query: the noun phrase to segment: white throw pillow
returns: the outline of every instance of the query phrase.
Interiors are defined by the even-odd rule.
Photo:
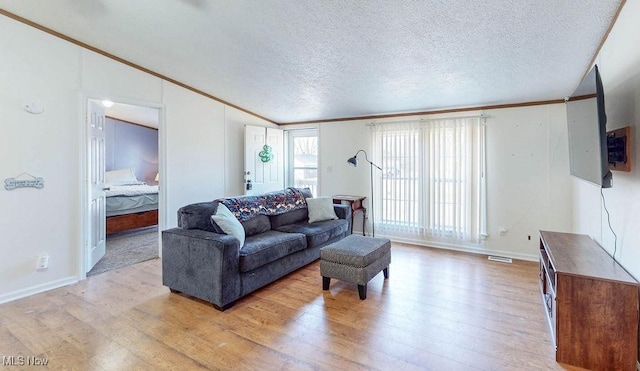
[[[121,169],[110,171],[105,172],[105,183],[108,184],[119,185],[130,184],[134,184],[139,182],[135,175],[135,168],[127,168],[125,169]]]
[[[217,209],[216,214],[212,215],[211,217],[216,224],[228,235],[235,237],[240,241],[240,247],[244,246],[245,238],[245,232],[243,227],[237,219],[226,206],[219,202]]]
[[[338,219],[334,209],[332,198],[326,197],[319,197],[315,198],[307,198],[306,200],[308,208],[309,223],[317,222],[321,221],[332,220]]]

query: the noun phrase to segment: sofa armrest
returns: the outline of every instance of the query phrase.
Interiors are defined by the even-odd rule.
[[[352,219],[352,210],[350,205],[336,204],[334,204],[334,210],[339,219],[346,219],[348,223],[348,231],[351,231],[352,225],[351,227]]]
[[[240,296],[241,286],[239,271],[239,241],[231,236],[195,229],[173,228],[162,232],[162,267],[163,285],[167,286],[173,290],[211,302],[219,309],[224,309],[232,304]]]

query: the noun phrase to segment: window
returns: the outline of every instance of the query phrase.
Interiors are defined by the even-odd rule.
[[[481,211],[483,145],[480,118],[451,119],[379,124],[374,127],[374,142],[375,152],[383,168],[382,178],[378,187],[380,193],[376,195],[381,201],[380,210],[376,210],[376,225],[384,229],[387,235],[416,235],[452,238],[468,241],[479,241],[484,221]]]
[[[287,182],[290,186],[300,188],[309,188],[314,196],[318,195],[318,190],[317,186],[318,182],[318,136],[317,129],[306,129],[304,130],[294,130],[288,131],[288,173]]]

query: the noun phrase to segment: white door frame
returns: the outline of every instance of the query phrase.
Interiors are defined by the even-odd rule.
[[[90,196],[90,186],[88,168],[88,140],[90,134],[85,120],[89,100],[110,100],[114,102],[158,109],[158,139],[159,171],[162,175],[159,179],[159,203],[158,226],[159,256],[161,256],[162,246],[161,231],[166,228],[167,222],[166,208],[167,190],[166,146],[167,140],[166,136],[165,105],[161,103],[136,100],[128,98],[114,97],[106,94],[82,92],[79,98],[79,105],[80,109],[79,116],[80,129],[79,178],[80,185],[79,190],[79,218],[77,262],[78,266],[78,280],[85,280],[88,266],[87,261],[89,245],[89,234],[88,227],[90,214],[87,207]]]
[[[285,147],[286,151],[285,159],[286,157],[285,168],[285,187],[295,187],[294,178],[294,150],[293,145],[295,138],[302,137],[316,137],[318,141],[318,163],[316,164],[317,176],[317,181],[315,191],[313,193],[314,197],[317,197],[321,194],[320,189],[320,167],[319,162],[320,158],[319,153],[319,129],[316,127],[311,127],[307,128],[293,129],[285,130]]]

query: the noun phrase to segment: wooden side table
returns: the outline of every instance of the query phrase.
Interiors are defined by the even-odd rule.
[[[366,212],[366,208],[363,207],[363,201],[367,198],[364,196],[342,195],[334,195],[333,198],[333,204],[347,204],[351,206],[352,212],[351,233],[353,233],[354,216],[356,212],[363,212],[363,222],[362,233],[363,237],[365,234]]]

